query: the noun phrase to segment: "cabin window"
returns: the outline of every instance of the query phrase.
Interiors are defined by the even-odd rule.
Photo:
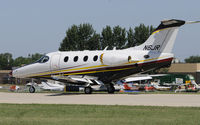
[[[93,59],[95,61],[97,61],[98,57],[96,54]]]
[[[146,59],[150,57],[149,55],[144,55],[145,60]]]
[[[88,59],[88,56],[84,56],[83,60],[85,63]]]
[[[78,60],[78,56],[75,56],[74,58],[74,62],[77,62]]]
[[[66,62],[70,59],[69,58],[67,55],[64,59],[64,62]]]

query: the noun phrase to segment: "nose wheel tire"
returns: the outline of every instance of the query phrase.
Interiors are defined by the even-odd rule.
[[[29,89],[30,94],[31,93],[35,93],[35,87],[31,86]]]
[[[84,91],[86,95],[87,94],[91,94],[92,92],[92,88],[90,87],[85,87]]]
[[[113,94],[115,91],[115,89],[113,85],[108,85],[107,88],[107,90],[109,94]]]

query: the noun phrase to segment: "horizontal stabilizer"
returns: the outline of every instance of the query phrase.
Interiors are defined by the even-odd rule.
[[[188,21],[184,23],[187,24],[191,24],[196,23],[200,23],[200,21]]]

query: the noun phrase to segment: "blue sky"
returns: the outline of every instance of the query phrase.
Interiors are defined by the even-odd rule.
[[[200,1],[196,0],[0,0],[0,53],[11,52],[15,58],[19,56],[26,56],[37,52],[40,53],[46,53],[58,50],[60,43],[65,36],[66,31],[72,24],[88,23],[92,24],[94,28],[98,33],[107,25],[115,26],[119,25],[126,28],[138,26],[141,23],[148,25],[158,26],[161,20],[175,18],[175,19],[190,20],[195,21],[200,20]],[[200,24],[192,24],[181,27],[175,43],[173,51],[176,57],[182,60],[192,55],[200,55]]]

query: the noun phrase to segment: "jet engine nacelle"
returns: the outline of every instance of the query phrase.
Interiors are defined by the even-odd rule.
[[[109,53],[103,53],[102,55],[101,53],[100,60],[103,65],[117,65],[125,63],[129,63],[131,60],[131,56],[125,54],[121,54]]]

